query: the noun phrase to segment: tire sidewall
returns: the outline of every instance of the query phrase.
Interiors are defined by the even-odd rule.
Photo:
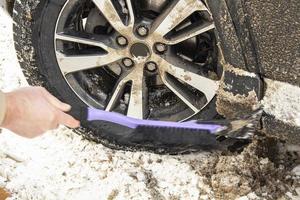
[[[36,51],[38,68],[39,68],[49,83],[50,87],[55,89],[55,90],[59,95],[62,99],[73,106],[80,107],[87,107],[87,105],[82,101],[79,98],[73,91],[66,81],[61,71],[57,62],[55,50],[55,45],[54,40],[56,25],[58,19],[61,11],[68,0],[54,1],[44,0],[45,4],[42,1],[37,11],[41,13],[39,20],[34,24],[33,39],[33,44]]]

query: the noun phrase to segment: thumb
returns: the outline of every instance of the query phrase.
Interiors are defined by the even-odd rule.
[[[57,115],[58,117],[58,123],[62,125],[64,125],[70,128],[78,128],[80,126],[80,122],[71,116],[59,110]]]

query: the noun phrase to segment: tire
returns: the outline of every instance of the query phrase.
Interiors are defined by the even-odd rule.
[[[17,53],[21,66],[28,81],[32,85],[39,85],[47,88],[52,93],[60,99],[70,104],[74,107],[85,107],[87,106],[73,91],[69,86],[59,68],[54,50],[55,46],[53,40],[53,35],[49,34],[55,32],[56,24],[56,20],[59,15],[61,10],[65,4],[66,0],[60,1],[39,0],[37,1],[29,0],[25,2],[16,1],[14,7],[14,13],[13,17],[15,22],[14,27],[14,36]],[[89,139],[98,142],[115,149],[121,149],[132,150],[136,149],[143,150],[150,150],[159,153],[180,153],[200,150],[201,146],[180,146],[180,139],[176,142],[172,144],[163,144],[155,140],[145,143],[131,141],[125,138],[120,134],[123,130],[118,126],[107,123],[83,123],[83,128],[77,131]],[[209,105],[196,117],[207,120],[219,117],[216,111],[215,99],[213,99]],[[250,81],[252,85],[258,93],[262,92],[259,84],[254,84]],[[219,37],[223,35],[219,30]],[[239,51],[234,53],[239,55]],[[241,56],[233,56],[238,58]],[[218,20],[218,17],[214,17]]]

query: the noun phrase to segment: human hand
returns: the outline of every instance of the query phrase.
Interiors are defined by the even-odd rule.
[[[80,126],[79,122],[71,116],[65,113],[71,109],[70,105],[63,103],[53,96],[45,89],[41,87],[27,87],[5,94],[6,104],[6,114],[3,123],[1,127],[8,129],[17,134],[24,137],[33,138],[38,136],[49,130],[55,129],[61,124],[67,126],[71,128],[76,128]]]

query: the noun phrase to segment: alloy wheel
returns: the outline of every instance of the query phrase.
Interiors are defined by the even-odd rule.
[[[72,90],[89,106],[121,113],[131,117],[143,119],[163,119],[177,121],[185,120],[200,112],[210,103],[215,96],[219,85],[220,70],[217,65],[217,50],[214,35],[214,23],[206,4],[199,0],[148,1],[118,0],[88,0],[86,1],[67,1],[59,16],[54,37],[57,61],[61,71]]]

